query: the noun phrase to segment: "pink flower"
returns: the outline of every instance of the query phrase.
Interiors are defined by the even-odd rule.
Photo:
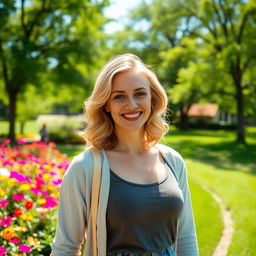
[[[4,247],[0,246],[0,256],[4,255],[8,252],[7,251]]]
[[[46,201],[46,203],[44,205],[45,208],[53,208],[58,205],[58,203],[57,199],[50,196],[48,196],[44,198]]]
[[[15,193],[17,194],[14,194],[12,198],[14,199],[12,200],[18,201],[22,201],[24,198],[24,194],[20,193]]]
[[[12,141],[9,139],[5,140],[1,145],[1,147],[4,147]]]
[[[16,142],[19,144],[23,144],[27,142],[27,140],[25,139],[20,139]]]
[[[11,171],[11,173],[10,178],[14,178],[18,181],[21,182],[25,182],[32,183],[30,178],[27,176],[23,174],[19,174],[21,173],[15,171]]]
[[[19,250],[25,253],[30,253],[31,251],[31,247],[28,246],[24,244],[20,244],[18,247]]]
[[[57,186],[63,182],[61,181],[63,180],[59,179],[55,181],[52,181],[52,184]]]
[[[16,237],[14,237],[9,240],[11,243],[19,243],[20,242],[20,238]]]
[[[8,200],[3,200],[1,201],[0,202],[0,208],[2,208],[6,206],[9,202]]]
[[[5,227],[9,227],[11,225],[12,219],[10,216],[6,216],[8,217],[1,218],[0,221],[0,225]]]

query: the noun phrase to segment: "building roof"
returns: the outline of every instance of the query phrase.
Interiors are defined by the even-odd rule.
[[[193,104],[190,108],[188,112],[188,116],[193,117],[202,117],[200,116],[208,117],[212,117],[216,116],[218,110],[218,106],[214,104]]]

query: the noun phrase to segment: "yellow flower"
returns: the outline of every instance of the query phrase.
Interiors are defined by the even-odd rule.
[[[49,180],[51,177],[51,175],[47,173],[44,173],[42,176],[44,180]]]
[[[14,178],[10,178],[9,181],[9,186],[18,186],[19,182]]]
[[[52,185],[48,185],[46,189],[49,191],[54,191],[55,189],[56,188]]]
[[[54,198],[58,199],[59,197],[59,193],[60,192],[56,191],[54,193]]]
[[[4,196],[5,194],[5,190],[2,188],[0,188],[0,197]]]
[[[23,220],[28,221],[29,221],[33,220],[33,216],[32,215],[28,213],[25,213],[20,216]]]
[[[49,165],[45,165],[44,168],[47,170],[51,170],[53,168]]]
[[[8,178],[7,176],[1,175],[0,176],[0,181],[5,180],[9,179]]]
[[[27,240],[30,245],[35,246],[40,245],[40,241],[39,243],[38,238],[28,237]]]
[[[23,254],[18,254],[14,253],[13,256],[23,256]]]
[[[21,232],[25,232],[29,230],[25,227],[23,226],[22,226],[17,226],[13,229],[16,231]]]
[[[14,230],[11,228],[5,228],[2,232],[2,234],[1,234],[3,238],[8,240],[12,238],[13,236],[14,238]]]
[[[45,204],[46,202],[46,200],[44,199],[38,199],[37,202],[39,205]]]
[[[62,177],[65,171],[63,168],[61,168],[60,167],[59,172]]]
[[[32,187],[28,184],[23,184],[18,188],[22,191],[28,190]]]

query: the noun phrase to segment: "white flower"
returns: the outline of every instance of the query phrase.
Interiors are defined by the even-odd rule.
[[[4,168],[0,168],[0,176],[3,176],[10,177],[10,171],[9,173],[8,169]]]

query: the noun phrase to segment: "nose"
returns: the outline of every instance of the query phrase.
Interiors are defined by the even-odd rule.
[[[135,97],[129,97],[128,99],[128,103],[129,107],[136,107],[137,105],[136,99],[133,98]]]

